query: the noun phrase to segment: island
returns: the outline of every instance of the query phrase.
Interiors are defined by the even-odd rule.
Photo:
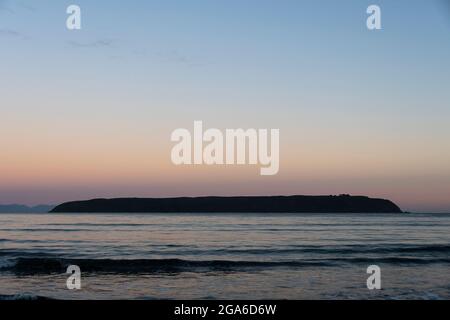
[[[130,198],[98,199],[68,202],[58,205],[49,212],[53,213],[401,213],[402,211],[396,204],[389,200],[372,198],[365,196],[335,195],[327,196],[310,196],[294,195],[292,196],[246,196],[218,197],[214,196],[200,197],[156,198]]]

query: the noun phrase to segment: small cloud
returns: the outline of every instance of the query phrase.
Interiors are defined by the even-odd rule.
[[[7,36],[18,37],[22,35],[18,32],[13,30],[7,29],[0,29],[0,35]]]
[[[124,60],[126,58],[122,55],[111,55],[110,54],[109,59],[113,60],[120,61]]]
[[[200,62],[179,52],[175,50],[164,52],[159,52],[157,55],[159,58],[167,62],[174,63],[183,64],[191,66],[198,66],[203,64]]]
[[[11,37],[17,38],[21,38],[25,39],[28,38],[28,37],[21,33],[15,30],[9,29],[0,29],[0,36]]]
[[[86,42],[84,43],[75,41],[71,41],[67,42],[73,47],[80,48],[97,48],[112,47],[114,43],[112,40],[108,39],[101,39],[91,42]]]
[[[159,54],[160,57],[170,62],[181,63],[189,63],[190,61],[190,59],[186,56],[181,54],[177,51],[173,50],[174,51],[171,51],[160,53]]]
[[[132,51],[133,54],[137,56],[144,57],[146,57],[148,54],[147,50],[144,48],[138,48],[140,49],[136,49]]]

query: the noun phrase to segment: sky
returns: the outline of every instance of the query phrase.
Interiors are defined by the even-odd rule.
[[[424,212],[450,212],[450,6],[446,0],[343,0],[291,0],[94,1],[90,0],[52,1],[0,0],[0,203],[57,204],[65,201],[105,197],[153,197],[214,195],[351,194],[392,199],[404,210]],[[172,131],[178,128],[192,129],[194,120],[202,120],[205,128],[276,128],[280,130],[280,172],[273,176],[259,176],[259,166],[176,166],[170,161]],[[82,30],[66,29],[66,7],[75,3],[81,8]],[[371,31],[366,28],[367,8],[371,3],[381,7],[382,29]]]

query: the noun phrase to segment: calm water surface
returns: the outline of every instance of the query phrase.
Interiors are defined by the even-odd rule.
[[[367,299],[450,299],[450,215],[438,214],[367,215],[359,214],[112,214],[0,214],[0,299],[41,296],[62,299]],[[82,272],[82,290],[72,292],[66,288],[66,267],[72,264],[78,265]],[[380,266],[382,274],[382,290],[368,290],[366,286],[366,268],[373,264]]]

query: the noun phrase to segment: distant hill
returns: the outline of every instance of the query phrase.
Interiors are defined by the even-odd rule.
[[[15,204],[12,204],[8,205],[0,205],[0,213],[46,213],[52,210],[55,207],[52,205],[46,205],[30,206]]]
[[[177,198],[133,198],[99,199],[63,203],[55,207],[51,212],[58,213],[174,213],[298,213],[401,213],[401,209],[391,201],[383,199],[375,199],[363,196],[339,195],[341,196],[254,196],[232,197],[197,197],[191,198],[187,197]]]

